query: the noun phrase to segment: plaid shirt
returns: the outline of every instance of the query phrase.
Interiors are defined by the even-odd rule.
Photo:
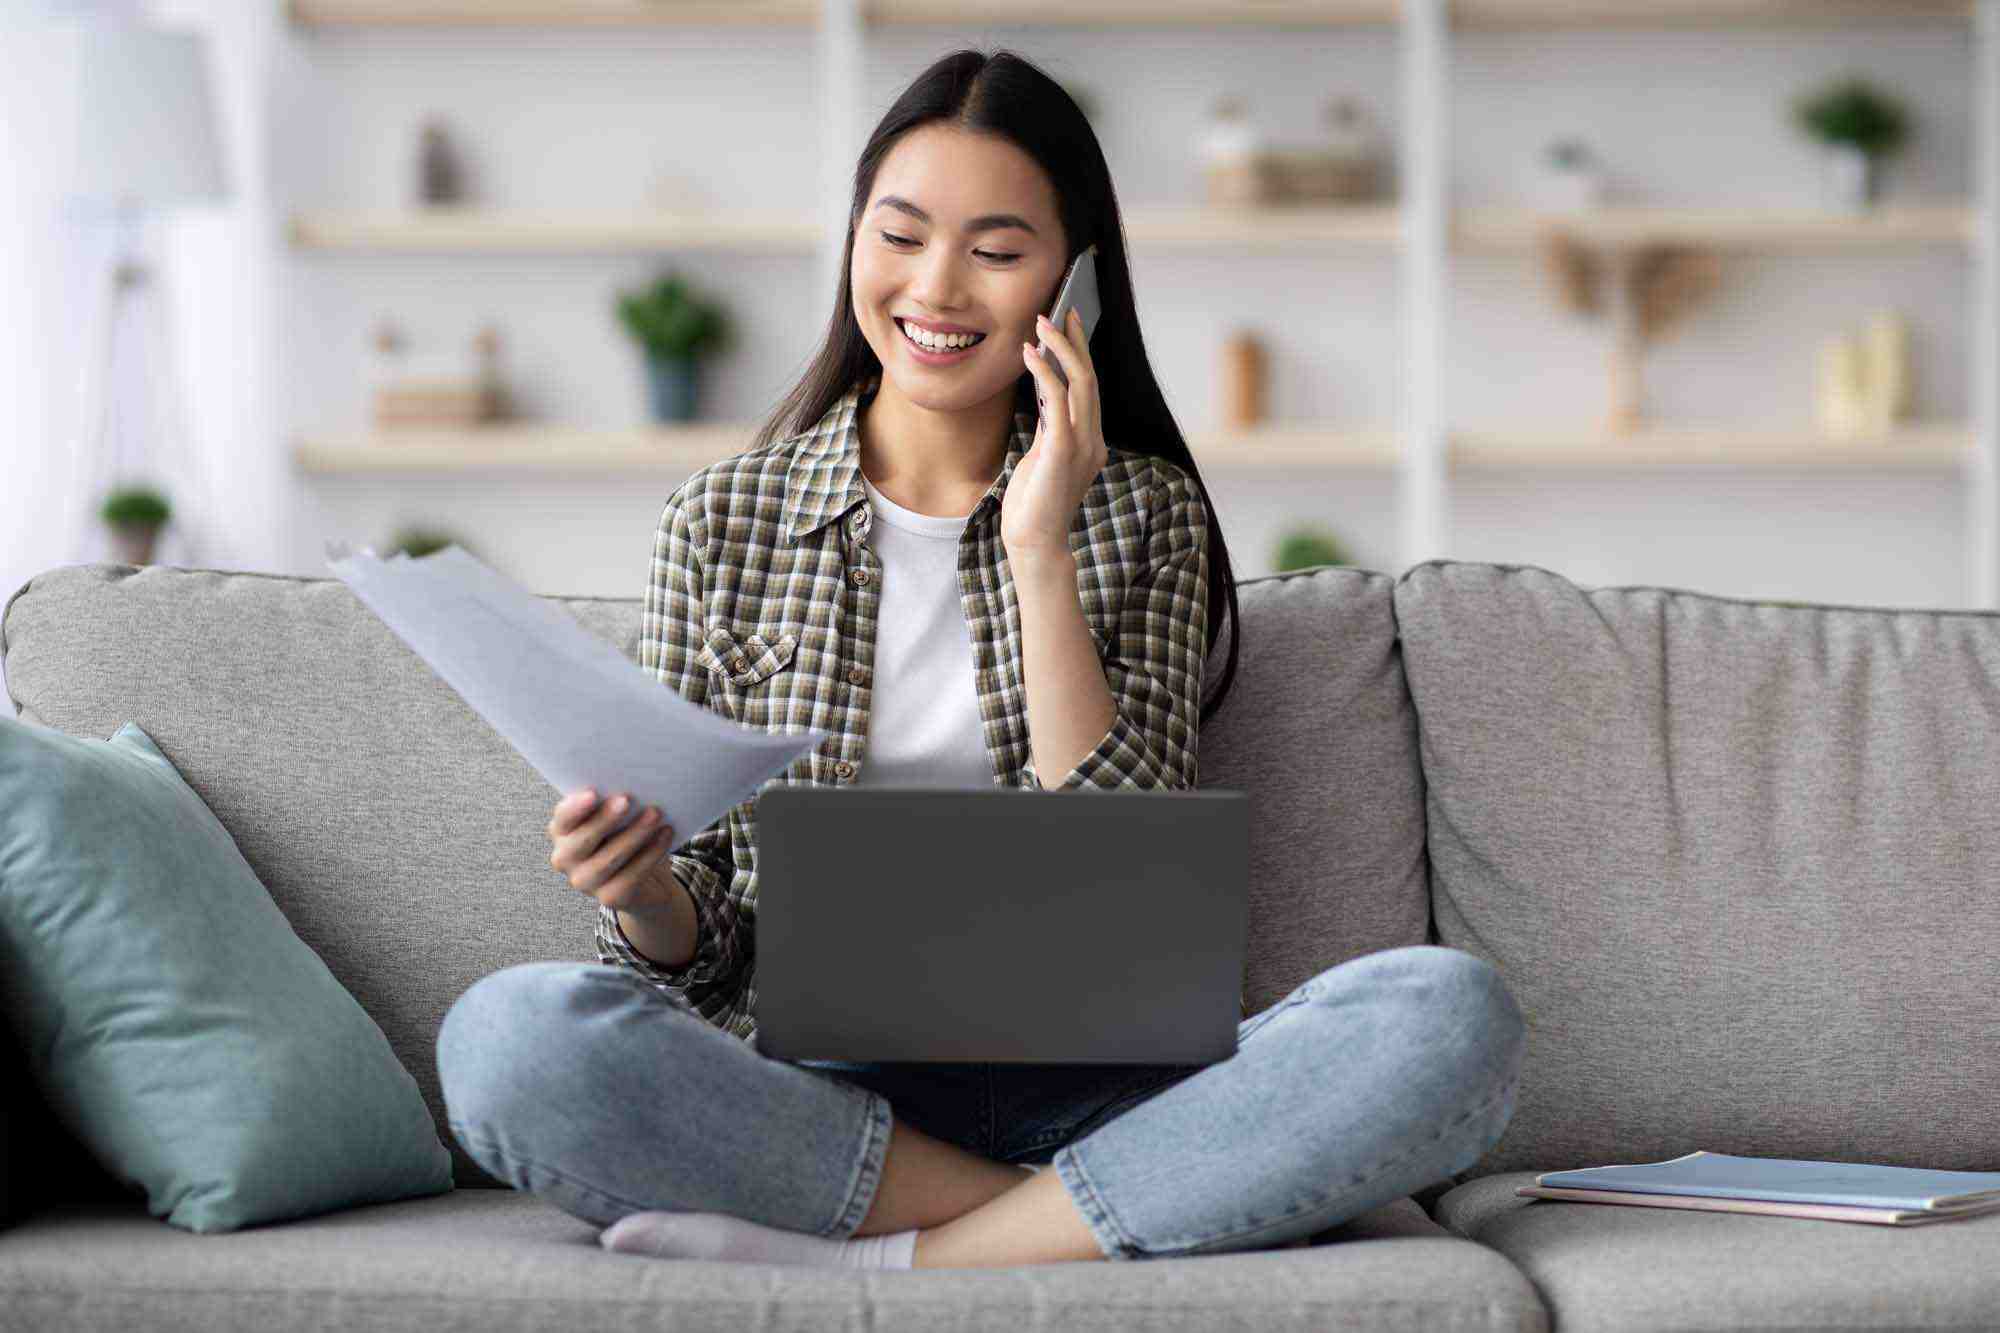
[[[639,636],[640,665],[685,698],[740,722],[773,730],[822,729],[830,735],[771,782],[837,784],[853,781],[865,758],[882,563],[867,544],[873,514],[860,476],[858,412],[880,384],[879,370],[845,394],[810,430],[702,468],[668,498],[657,529]],[[1106,464],[1083,498],[1071,532],[1080,603],[1119,713],[1099,745],[1057,783],[1057,789],[1193,789],[1197,779],[1197,727],[1205,661],[1207,515],[1189,473],[1167,460],[1110,446]],[[596,935],[599,961],[627,966],[717,1027],[755,1044],[756,801],[753,795],[673,850],[670,863],[698,907],[698,948],[687,966],[668,969],[637,953],[609,907],[600,906]],[[1031,763],[1018,606],[1000,534],[1000,508],[1010,475],[1033,441],[1037,418],[1017,411],[1001,473],[970,514],[960,547],[959,587],[971,641],[980,712],[995,785],[1042,789]]]

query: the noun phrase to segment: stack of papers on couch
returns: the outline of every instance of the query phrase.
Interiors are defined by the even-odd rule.
[[[1748,1157],[1698,1151],[1657,1163],[1608,1166],[1539,1174],[1535,1185],[1516,1188],[1518,1195],[1564,1200],[1739,1212],[1900,1225],[1940,1221],[2000,1210],[2000,1172],[1933,1170],[1882,1165]]]

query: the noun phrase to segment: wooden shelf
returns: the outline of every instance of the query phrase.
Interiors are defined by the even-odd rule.
[[[292,218],[288,228],[291,245],[302,250],[361,252],[384,251],[447,253],[625,253],[655,249],[808,254],[820,238],[820,226],[800,210],[712,211],[649,210],[618,213],[531,213],[443,207],[401,212],[308,214]],[[1232,246],[1247,249],[1291,252],[1318,247],[1396,245],[1400,234],[1400,211],[1394,204],[1300,205],[1252,210],[1175,207],[1136,208],[1124,212],[1125,230],[1133,243],[1159,248]]]
[[[1125,231],[1133,246],[1153,249],[1229,247],[1236,250],[1296,252],[1311,249],[1398,245],[1401,234],[1401,210],[1394,202],[1358,204],[1301,204],[1252,209],[1196,207],[1139,207],[1124,211]]]
[[[615,27],[675,25],[737,24],[815,26],[821,10],[818,0],[407,0],[289,0],[288,11],[292,24],[308,29],[395,27],[484,27],[507,26]]]
[[[1184,430],[1198,466],[1221,468],[1300,468],[1342,471],[1392,471],[1400,449],[1394,429],[1346,429],[1268,424],[1241,430]]]
[[[1450,457],[1453,470],[1541,469],[1613,469],[1627,467],[1688,467],[1846,469],[1885,469],[1950,472],[1959,469],[1971,448],[1971,431],[1960,425],[1908,423],[1882,435],[1849,440],[1829,438],[1812,429],[1750,429],[1657,426],[1622,436],[1600,431],[1517,429],[1452,431]]]
[[[462,428],[410,428],[308,438],[294,446],[295,465],[304,473],[323,475],[425,472],[541,472],[571,470],[590,473],[661,470],[688,471],[744,452],[757,426],[749,422],[715,422],[612,430],[600,430],[529,423]]]
[[[861,0],[863,21],[875,25],[943,24],[988,26],[999,23],[1047,26],[1138,27],[1169,26],[1299,28],[1391,27],[1400,20],[1400,0],[1076,0],[1013,0],[1000,10],[978,0]]]
[[[821,11],[816,0],[409,0],[289,0],[291,22],[305,28],[445,26],[640,26],[746,23],[816,25]],[[861,0],[863,23],[881,26],[936,24],[989,26],[997,21],[1025,25],[1128,27],[1142,26],[1387,27],[1399,22],[1400,0],[1131,0],[1016,0],[1001,14],[987,4],[955,0]]]
[[[593,473],[636,471],[687,471],[745,452],[757,426],[746,421],[602,430],[532,424],[497,424],[478,428],[369,431],[304,439],[294,447],[295,464],[302,473],[322,475],[439,472],[577,471]],[[1271,426],[1245,431],[1190,432],[1189,445],[1201,465],[1375,470],[1393,466],[1396,452],[1394,432],[1325,430]]]
[[[642,211],[623,213],[505,213],[472,209],[442,208],[399,213],[308,214],[291,219],[291,245],[307,251],[579,254],[695,250],[759,254],[809,254],[820,238],[820,226],[795,210],[737,211]],[[1889,206],[1861,215],[1802,210],[1608,208],[1566,215],[1518,208],[1463,209],[1453,226],[1454,245],[1462,250],[1528,250],[1544,229],[1561,229],[1600,247],[1669,242],[1733,250],[1828,251],[1971,245],[1975,211],[1965,204]],[[1126,232],[1134,248],[1283,252],[1401,245],[1402,210],[1392,204],[1301,205],[1252,210],[1192,207],[1139,207],[1125,213]]]
[[[660,250],[693,250],[795,254],[809,253],[818,236],[818,227],[800,219],[800,211],[648,211],[622,214],[495,212],[478,209],[441,207],[403,212],[314,214],[293,217],[288,229],[292,246],[303,250],[373,252],[592,254]]]
[[[1128,27],[1168,26],[1299,28],[1392,27],[1401,21],[1401,0],[1016,0],[1000,13],[983,0],[861,0],[862,21],[875,27],[921,24]],[[304,29],[439,26],[617,27],[712,24],[817,26],[820,0],[406,0],[289,0],[290,21]],[[1700,27],[1810,26],[1971,20],[1972,0],[1457,0],[1451,7],[1453,25],[1475,30]]]
[[[1454,24],[1473,29],[1845,26],[1863,24],[1951,21],[1968,23],[1974,10],[1971,0],[1459,0],[1452,6]]]
[[[1603,246],[1632,246],[1662,242],[1732,250],[1843,250],[1971,244],[1975,210],[1963,204],[1888,205],[1857,216],[1820,210],[1603,208],[1568,214],[1513,208],[1462,209],[1455,226],[1455,240],[1463,248],[1494,250],[1529,248],[1544,230],[1561,229],[1583,242]]]
[[[1883,436],[1847,441],[1825,438],[1810,430],[1653,427],[1626,437],[1591,431],[1518,429],[1453,431],[1450,459],[1454,469],[1612,469],[1628,467],[1683,467],[1956,470],[1970,450],[1970,431],[1952,424],[1910,424]],[[307,439],[295,446],[295,463],[301,472],[320,475],[573,471],[592,474],[638,471],[684,472],[743,453],[756,427],[749,421],[602,430],[532,424],[499,424],[476,428],[364,432]],[[1330,429],[1269,424],[1244,431],[1190,430],[1189,445],[1201,467],[1379,472],[1394,470],[1400,448],[1392,429]]]

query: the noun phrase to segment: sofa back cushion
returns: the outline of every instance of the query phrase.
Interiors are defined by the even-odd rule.
[[[474,980],[513,963],[552,958],[595,959],[595,905],[549,866],[545,826],[559,794],[337,579],[93,563],[51,569],[16,591],[0,618],[0,653],[19,716],[75,735],[105,738],[129,720],[143,727],[226,829],[297,933],[380,1026],[425,1096],[462,1186],[499,1184],[465,1155],[444,1120],[433,1043],[445,1011]],[[1201,733],[1202,785],[1248,790],[1253,798],[1249,957],[1244,988],[1254,1013],[1322,969],[1359,954],[1425,941],[1428,913],[1415,716],[1403,681],[1387,575],[1326,568],[1239,584],[1244,650],[1232,696]],[[549,598],[636,663],[641,598]],[[1212,678],[1228,652],[1224,634],[1209,659]]]
[[[1530,1036],[1516,1112],[1502,1140],[1462,1177],[1664,1159],[1693,1151],[1980,1170],[2000,1169],[2000,927],[2000,822],[2000,615],[1748,601],[1658,587],[1581,588],[1544,569],[1434,560],[1401,577],[1394,598],[1420,725],[1436,922],[1441,942],[1495,962],[1526,1013]]]
[[[1230,694],[1199,734],[1199,787],[1247,791],[1251,805],[1246,1001],[1255,1015],[1322,970],[1373,951],[1431,942],[1429,891],[1417,726],[1393,618],[1394,579],[1381,573],[1336,567],[1321,567],[1238,582],[1243,644]],[[1212,691],[1230,650],[1227,633],[1218,636],[1205,670]]]

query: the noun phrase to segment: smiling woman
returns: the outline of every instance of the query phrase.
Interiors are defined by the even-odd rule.
[[[958,51],[933,64],[894,102],[861,153],[831,328],[806,373],[745,452],[698,469],[666,500],[654,537],[638,640],[639,667],[690,702],[764,730],[819,728],[827,737],[769,783],[1056,792],[1188,793],[1198,785],[1198,734],[1234,679],[1238,637],[1211,698],[1206,661],[1237,601],[1227,551],[1192,457],[1146,359],[1111,177],[1090,126],[1063,88],[1018,56]],[[599,964],[525,964],[484,979],[455,1004],[439,1041],[440,1076],[461,1143],[493,1172],[603,1226],[599,1242],[622,1252],[859,1267],[962,1266],[1251,1249],[1296,1240],[1447,1173],[1473,1142],[1435,1131],[1459,1106],[1432,1107],[1425,1090],[1463,1085],[1490,1098],[1485,1070],[1423,1072],[1408,1117],[1385,1117],[1367,1134],[1323,1110],[1330,1067],[1372,1099],[1410,1049],[1453,1060],[1445,1034],[1414,1026],[1420,1008],[1465,1031],[1467,1006],[1436,1001],[1447,985],[1487,1006],[1487,980],[1439,950],[1391,961],[1393,971],[1316,979],[1237,1031],[1254,1056],[1208,1067],[861,1064],[821,1070],[756,1051],[760,801],[754,794],[656,859],[596,852],[575,887],[596,897]],[[1094,327],[1045,319],[1070,264],[1095,247],[1100,314]],[[800,887],[839,894],[891,847],[867,847]],[[1395,1164],[1372,1195],[1318,1192],[1370,1163]],[[1240,1108],[1306,1108],[1304,1122],[1245,1122]],[[1231,1154],[1192,1154],[1221,1124],[1242,1135]],[[1354,1015],[1357,992],[1400,1007]],[[1160,1170],[1199,1157],[1207,1174]]]
[[[861,154],[832,326],[808,372],[747,451],[699,469],[666,500],[655,535],[637,644],[640,668],[689,701],[763,729],[819,728],[828,735],[769,783],[993,790],[1185,794],[1197,786],[1199,730],[1234,676],[1204,703],[1207,655],[1237,598],[1218,524],[1143,350],[1114,190],[1091,127],[1058,84],[1017,56],[960,51],[936,63],[896,100]],[[792,1061],[757,1051],[758,797],[753,795],[636,872],[597,852],[579,887],[597,898],[598,964],[522,963],[480,980],[448,1012],[437,1043],[440,1080],[460,1144],[493,1173],[601,1226],[600,1245],[623,1253],[851,1268],[961,1267],[1219,1253],[1295,1243],[1464,1169],[1491,1147],[1511,1114],[1526,1025],[1493,966],[1464,952],[1427,946],[1385,950],[1323,971],[1256,1016],[1243,1007],[1234,1057],[1204,1066]],[[1095,328],[1044,319],[1068,265],[1095,246],[1101,314]],[[906,847],[870,844],[784,888],[840,895]],[[964,891],[953,864],[929,867],[942,902]],[[937,1011],[917,968],[904,1004]]]

